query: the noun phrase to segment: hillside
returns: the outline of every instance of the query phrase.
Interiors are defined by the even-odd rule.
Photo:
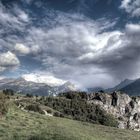
[[[140,131],[139,116],[139,108],[140,98],[138,97],[132,98],[125,94],[119,92],[115,92],[111,94],[104,93],[88,94],[84,92],[70,92],[62,93],[57,96],[53,97],[36,96],[16,94],[11,90],[5,90],[0,92],[0,140],[114,140],[140,140],[140,133],[136,131]]]
[[[140,94],[140,79],[137,79],[136,81],[132,83],[121,89],[120,90],[128,94],[128,95],[135,96],[139,96]]]
[[[116,129],[118,128],[107,127],[99,125],[91,124],[83,122],[66,119],[62,118],[54,117],[50,117],[43,115],[41,115],[37,113],[25,112],[19,109],[14,105],[12,105],[9,110],[8,114],[0,120],[0,140],[52,140],[114,140],[138,140],[140,137],[140,133],[138,132],[126,130]]]
[[[117,85],[115,87],[104,90],[107,92],[119,91],[129,85],[131,85],[131,83],[132,83],[136,80],[125,79],[125,80],[121,82]]]

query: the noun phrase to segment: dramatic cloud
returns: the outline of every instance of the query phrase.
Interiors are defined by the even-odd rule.
[[[29,23],[29,19],[28,14],[27,14],[16,6],[16,4],[13,8],[11,12],[11,9],[9,9],[5,8],[0,2],[0,18],[1,16],[0,20],[0,24],[4,26],[4,27],[8,29],[8,28],[12,28],[13,30],[16,29],[20,30],[24,28],[24,26],[28,21]]]
[[[27,38],[30,39],[30,44],[40,46],[36,48],[38,53],[34,57],[42,63],[43,69],[50,72],[63,79],[68,79],[72,81],[79,81],[83,84],[87,86],[93,83],[98,85],[97,79],[95,83],[94,83],[92,78],[100,79],[99,81],[106,78],[109,82],[112,81],[112,77],[117,80],[132,76],[137,70],[133,68],[139,66],[139,56],[140,46],[139,42],[140,36],[139,25],[133,24],[127,24],[125,29],[123,32],[117,31],[104,32],[104,26],[99,26],[98,22],[92,21],[87,21],[85,22],[72,22],[66,26],[66,24],[47,30],[39,28],[33,28],[31,29]],[[107,86],[106,83],[102,85]]]
[[[15,44],[21,41],[20,37],[24,38],[25,33],[27,29],[28,24],[31,24],[30,19],[27,13],[19,8],[18,6],[13,4],[11,8],[6,7],[0,2],[0,34],[1,37],[0,42],[0,51],[12,51]]]
[[[39,10],[37,13],[32,11],[35,7],[32,10],[21,8],[15,4],[12,9],[8,9],[1,4],[0,7],[0,25],[4,28],[0,28],[0,33],[1,37],[0,42],[0,71],[8,70],[19,66],[18,72],[27,80],[38,82],[50,82],[50,84],[58,84],[67,81],[71,81],[82,87],[102,86],[107,87],[126,78],[136,77],[140,76],[138,70],[140,67],[140,42],[139,44],[140,36],[140,23],[135,24],[132,22],[126,24],[124,29],[115,26],[120,22],[118,17],[112,19],[107,17],[92,19],[79,13],[69,12],[68,13],[48,8],[47,11],[44,6],[42,11]],[[121,6],[126,12],[131,14],[132,17],[139,17],[139,1],[123,0]],[[27,7],[34,6],[34,0],[26,0]],[[36,14],[39,13],[39,18]],[[83,0],[84,3],[85,5],[85,0]],[[37,5],[42,5],[38,3]]]

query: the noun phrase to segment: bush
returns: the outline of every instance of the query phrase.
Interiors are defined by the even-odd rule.
[[[64,117],[64,115],[62,113],[58,112],[54,112],[53,116],[54,115],[56,117]]]
[[[47,113],[51,114],[52,112],[52,110],[50,109],[45,110],[47,111]]]
[[[12,96],[14,95],[14,91],[11,89],[5,89],[4,91],[3,89],[3,94],[7,95]]]
[[[87,93],[85,92],[75,92],[69,91],[71,92],[61,93],[57,96],[62,97],[64,97],[68,99],[87,99]]]
[[[8,111],[8,104],[6,102],[6,96],[4,94],[0,93],[0,115],[5,115]]]
[[[35,135],[37,136],[32,136],[27,140],[47,140],[44,136],[40,135]]]
[[[27,93],[26,96],[27,97],[32,98],[34,96],[32,95]]]
[[[57,97],[49,97],[44,100],[40,101],[40,103],[43,103],[43,101],[45,105],[50,107],[51,108],[58,111],[59,112],[54,113],[54,116],[61,117],[60,113],[61,114],[63,114],[62,116],[66,117],[72,119],[70,118],[77,120],[84,121],[101,124],[103,125],[116,127],[118,124],[118,123],[115,118],[111,115],[108,114],[97,105],[91,104],[87,102],[85,94],[81,93],[80,94],[76,92],[75,94],[79,94],[77,95],[73,95],[73,93],[69,92],[68,95],[65,93],[62,94]]]
[[[37,112],[41,114],[44,114],[43,110],[39,107],[40,106],[36,104],[32,104],[27,106],[26,105],[25,109],[31,111]]]

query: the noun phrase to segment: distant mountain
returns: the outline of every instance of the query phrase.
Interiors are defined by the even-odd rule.
[[[45,96],[50,95],[56,95],[61,92],[72,91],[76,90],[75,86],[72,83],[68,82],[65,83],[59,86],[51,86],[44,83],[37,83],[29,81],[24,80],[26,79],[21,78],[15,79],[11,78],[8,78],[0,80],[0,89],[2,90],[6,88],[11,89],[12,89],[17,92],[24,93],[24,94],[29,93],[35,95],[41,95]]]
[[[126,86],[120,89],[120,91],[122,91],[132,96],[139,96],[140,94],[140,79],[137,79],[137,80]]]
[[[135,80],[126,79],[114,87],[112,88],[107,89],[104,91],[108,92],[119,91],[129,85],[133,83]]]
[[[77,90],[75,86],[75,85],[70,82],[66,82],[63,84],[55,86],[55,85],[53,86],[52,84],[50,85],[46,83],[39,83],[25,80],[24,78],[19,78],[15,79],[13,78],[5,78],[0,80],[0,90],[2,90],[6,88],[11,89],[12,89],[17,92],[25,94],[28,93],[34,95],[41,95],[43,96],[52,95],[54,96],[62,92],[72,91],[76,91]],[[132,96],[139,95],[140,95],[140,79],[134,80],[125,79],[125,80],[121,82],[121,83],[116,86],[112,88],[106,89],[101,88],[103,87],[88,88],[87,90],[89,93],[98,92],[102,90],[106,92],[121,91],[122,91],[128,94],[129,95],[134,95]]]

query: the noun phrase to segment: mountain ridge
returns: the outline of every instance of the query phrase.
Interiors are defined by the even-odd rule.
[[[121,91],[126,93],[127,94],[131,96],[136,96],[140,95],[140,78],[132,80],[130,79],[126,79],[122,81],[118,84],[115,86],[111,88],[103,89],[102,87],[88,88],[87,90],[90,92],[98,92],[102,90],[103,91],[109,93],[117,91]]]
[[[14,91],[26,94],[27,93],[35,95],[40,95],[44,96],[51,95],[55,95],[61,92],[72,91],[76,90],[75,86],[70,82],[67,82],[63,84],[60,86],[52,86],[48,85],[45,83],[38,83],[30,81],[26,81],[24,78],[20,77],[16,79],[14,78],[5,78],[1,80],[0,81],[0,89],[2,90],[6,88],[8,88],[9,90],[9,88],[14,90]]]
[[[140,78],[136,80],[132,83],[126,86],[119,91],[121,91],[125,92],[129,95],[134,96],[140,95]]]
[[[118,91],[127,86],[135,81],[135,80],[126,79],[122,81],[118,84],[112,88],[109,88],[104,91],[109,92]]]

